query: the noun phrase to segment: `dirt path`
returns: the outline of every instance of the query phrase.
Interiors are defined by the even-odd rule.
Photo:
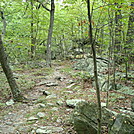
[[[60,68],[61,70],[62,66],[57,66],[56,68],[55,66],[53,73],[50,75],[45,77],[45,79],[40,79],[39,81],[34,88],[25,95],[28,99],[34,100],[28,103],[16,103],[10,106],[7,106],[2,112],[8,111],[7,112],[3,117],[2,115],[0,122],[0,133],[3,134],[27,134],[36,133],[37,129],[41,129],[41,127],[45,126],[49,127],[46,131],[49,129],[48,134],[50,132],[51,134],[51,129],[53,129],[53,133],[58,133],[63,134],[70,133],[73,131],[69,125],[66,120],[72,109],[68,109],[65,105],[64,100],[65,102],[65,98],[68,94],[67,92],[65,96],[65,89],[69,83],[70,79],[69,77],[62,73],[61,74]],[[40,115],[40,117],[39,118],[39,113],[45,115]]]
[[[32,134],[41,133],[52,134],[50,133],[57,134],[76,134],[72,127],[69,120],[71,113],[74,109],[66,107],[66,100],[71,99],[83,99],[89,102],[96,102],[96,92],[92,85],[91,81],[86,81],[83,85],[82,81],[77,80],[79,79],[74,80],[70,77],[66,71],[70,72],[69,68],[66,67],[67,63],[65,65],[55,64],[53,68],[51,73],[47,73],[51,70],[45,68],[41,69],[35,69],[27,70],[22,72],[18,72],[19,74],[25,76],[27,74],[26,81],[33,79],[35,83],[34,87],[29,90],[25,91],[25,97],[31,100],[33,100],[28,103],[14,103],[13,105],[7,106],[1,111],[0,118],[0,134]],[[116,108],[120,107],[132,109],[130,107],[130,96],[120,95],[122,94],[115,94],[111,90],[109,100],[110,100],[109,104],[109,108],[117,112],[121,112]],[[105,103],[106,101],[106,92],[101,92],[101,101]],[[72,74],[74,74],[78,71],[73,71]],[[71,63],[67,66],[69,67]]]

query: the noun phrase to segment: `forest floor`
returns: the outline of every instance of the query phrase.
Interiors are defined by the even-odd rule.
[[[47,130],[52,129],[54,134],[75,134],[73,127],[70,122],[70,116],[74,108],[69,108],[66,104],[66,100],[73,99],[83,99],[89,102],[96,102],[96,92],[92,85],[92,81],[84,81],[76,77],[72,77],[71,73],[73,74],[79,71],[77,70],[73,70],[71,61],[66,61],[64,62],[55,62],[52,66],[52,68],[35,68],[23,69],[17,69],[14,71],[14,75],[25,97],[31,100],[27,103],[20,103],[16,102],[10,105],[10,104],[6,103],[13,98],[12,97],[3,93],[9,91],[9,87],[4,83],[5,87],[0,86],[0,94],[1,92],[0,99],[1,99],[0,106],[0,134],[36,134],[39,129],[41,130],[43,127],[47,126]],[[131,104],[130,100],[133,96],[114,92],[115,91],[110,91],[109,96],[109,108],[119,113],[118,107],[126,109],[130,109],[130,104]],[[101,91],[101,101],[106,103],[107,93]],[[3,77],[4,74],[1,71],[0,75]]]

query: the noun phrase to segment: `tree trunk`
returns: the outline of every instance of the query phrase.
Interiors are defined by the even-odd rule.
[[[36,39],[34,37],[34,25],[33,18],[34,20],[33,13],[33,0],[31,0],[31,58],[33,58],[35,53],[35,41]]]
[[[102,119],[101,107],[100,92],[98,81],[97,65],[96,58],[96,50],[95,41],[93,40],[92,27],[92,22],[90,8],[90,0],[87,0],[87,5],[88,13],[89,27],[89,34],[90,42],[92,46],[93,57],[94,67],[94,74],[95,80],[96,90],[98,105],[98,134],[101,134],[101,117]]]
[[[134,42],[134,23],[133,25],[134,21],[134,9],[133,11],[134,7],[134,2],[131,2],[131,7],[132,7],[129,18],[128,24],[127,37],[127,41],[126,42],[127,44],[132,43]]]
[[[55,9],[54,0],[51,0],[51,4],[50,17],[50,21],[48,33],[47,46],[47,53],[46,62],[47,66],[51,67],[51,50],[52,36],[53,31],[54,19],[54,13]]]
[[[19,89],[13,76],[12,70],[11,69],[8,63],[7,56],[4,50],[3,43],[2,44],[1,34],[0,37],[0,62],[4,72],[8,81],[9,85],[11,89],[12,94],[15,101],[22,101],[24,98],[21,93]]]

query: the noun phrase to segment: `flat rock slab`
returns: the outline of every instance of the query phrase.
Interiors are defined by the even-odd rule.
[[[31,121],[38,120],[38,118],[33,116],[32,116],[30,117],[29,117],[27,121]]]
[[[45,127],[41,127],[36,130],[36,133],[39,134],[49,134],[63,131],[63,128],[59,127],[51,126],[43,126]]]
[[[67,106],[72,108],[76,107],[77,103],[82,102],[87,102],[85,100],[81,99],[72,99],[70,100],[66,100],[66,104]]]
[[[58,86],[58,83],[54,82],[56,81],[52,81],[44,80],[46,81],[42,81],[35,85],[38,86],[45,85],[49,87],[52,86]]]
[[[58,86],[58,83],[52,82],[51,83],[47,83],[46,86],[49,87],[54,86]]]

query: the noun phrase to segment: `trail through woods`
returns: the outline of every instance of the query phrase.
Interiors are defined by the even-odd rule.
[[[84,83],[84,87],[82,86],[82,82],[77,79],[72,78],[65,70],[67,69],[66,66],[70,67],[71,66],[71,62],[67,62],[65,65],[61,64],[54,64],[53,67],[53,72],[48,75],[46,74],[47,70],[41,71],[39,70],[41,69],[34,69],[15,72],[21,75],[28,75],[26,82],[30,79],[34,79],[35,83],[34,87],[33,87],[29,90],[25,91],[25,97],[31,100],[26,103],[15,103],[10,105],[10,103],[1,109],[0,120],[0,133],[3,134],[32,134],[42,132],[58,134],[75,134],[75,132],[69,120],[70,118],[70,114],[73,110],[73,109],[66,106],[66,100],[73,99],[83,99],[90,102],[96,102],[96,93],[92,86],[92,83],[89,81]],[[121,98],[117,102],[113,102],[112,107],[117,107],[117,106],[130,108],[130,97],[126,95],[127,96],[123,95],[125,96]],[[106,102],[106,92],[101,92],[101,100],[102,102]],[[75,73],[73,72],[69,71],[71,72],[69,73]]]

